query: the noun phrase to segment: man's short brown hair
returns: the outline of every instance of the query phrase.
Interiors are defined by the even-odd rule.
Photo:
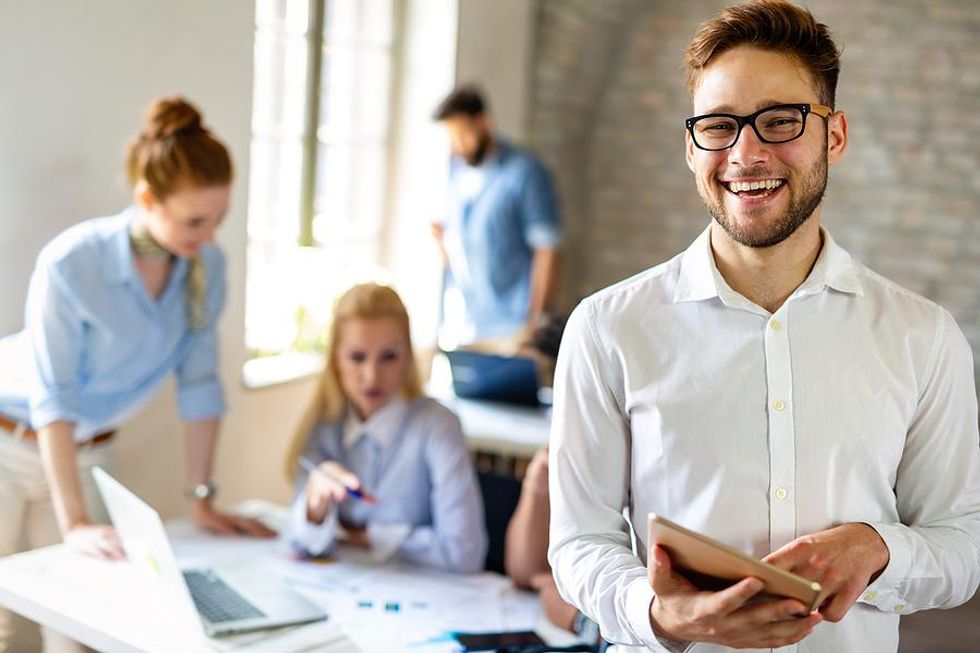
[[[749,46],[785,53],[796,57],[809,72],[816,85],[821,103],[834,108],[837,83],[840,69],[840,50],[833,41],[828,26],[818,22],[808,10],[800,8],[784,0],[755,0],[727,8],[714,18],[701,24],[688,46],[685,55],[685,79],[689,93],[693,96],[704,68],[716,56],[737,46]]]

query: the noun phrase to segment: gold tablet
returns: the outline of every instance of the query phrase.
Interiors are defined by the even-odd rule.
[[[649,543],[658,545],[667,551],[674,566],[697,586],[707,589],[718,589],[732,584],[747,577],[755,577],[765,583],[763,593],[800,600],[811,611],[815,610],[822,588],[819,584],[756,559],[735,548],[702,534],[689,530],[654,513],[649,513]]]

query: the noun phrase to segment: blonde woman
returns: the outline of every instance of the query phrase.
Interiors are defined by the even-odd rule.
[[[410,530],[396,553],[401,560],[427,567],[461,573],[477,572],[483,567],[487,544],[479,486],[457,416],[435,401],[423,396],[411,346],[408,313],[393,289],[371,283],[354,286],[338,300],[329,332],[328,356],[316,395],[296,435],[287,463],[296,488],[287,535],[294,547],[314,557],[330,553],[341,539],[356,546],[370,547],[383,527],[402,526]]]

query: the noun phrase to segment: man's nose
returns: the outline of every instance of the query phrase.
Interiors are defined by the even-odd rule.
[[[729,150],[728,158],[730,163],[746,167],[769,161],[770,153],[769,145],[760,139],[751,125],[746,124],[742,129],[737,141]]]

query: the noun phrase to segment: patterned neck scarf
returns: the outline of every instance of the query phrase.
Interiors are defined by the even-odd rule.
[[[185,286],[188,320],[189,327],[194,330],[201,330],[207,325],[207,314],[205,302],[206,288],[206,279],[204,265],[199,254],[188,261],[188,272]],[[141,220],[132,220],[130,230],[130,242],[136,257],[151,259],[175,256],[153,238]]]

